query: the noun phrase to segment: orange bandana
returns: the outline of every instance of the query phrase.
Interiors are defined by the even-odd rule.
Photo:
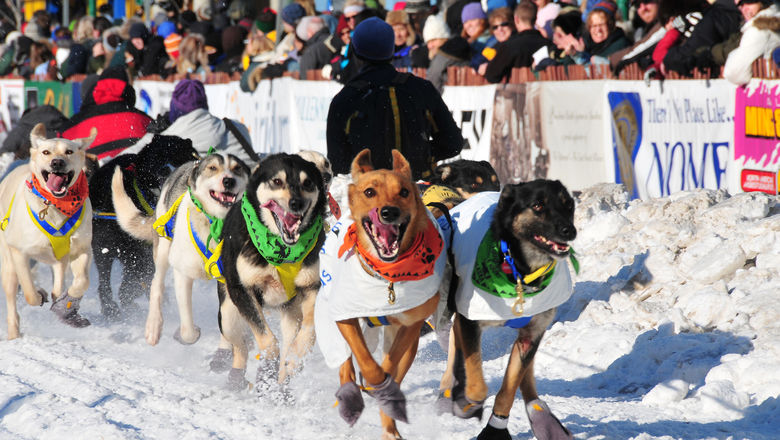
[[[390,282],[419,280],[433,274],[436,261],[443,248],[443,241],[436,227],[432,221],[428,220],[426,229],[421,233],[417,234],[410,248],[393,262],[386,262],[372,257],[370,253],[364,250],[357,239],[357,224],[353,223],[349,226],[342,245],[339,249],[338,256],[340,257],[348,250],[355,247],[360,255],[369,267],[376,272],[383,278]]]
[[[29,180],[26,185],[35,193],[47,201],[66,216],[69,217],[73,216],[85,202],[89,194],[89,189],[87,180],[84,172],[81,172],[77,178],[75,184],[69,188],[65,196],[58,198],[53,195],[46,187],[40,184],[35,175],[32,176],[32,184]]]

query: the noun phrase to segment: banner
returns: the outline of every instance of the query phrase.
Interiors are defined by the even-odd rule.
[[[67,117],[71,117],[75,112],[74,108],[73,89],[74,91],[73,83],[63,83],[55,81],[38,82],[30,81],[24,81],[24,106],[25,110],[45,105],[50,105],[55,107]],[[77,100],[80,104],[80,95]]]
[[[462,135],[467,142],[459,156],[464,159],[475,160],[490,160],[491,131],[493,118],[494,98],[496,85],[469,87],[465,86],[455,87],[444,87],[442,98],[447,105],[456,123],[461,130]]]
[[[157,81],[151,81],[137,80],[133,85],[136,92],[136,108],[147,113],[150,117],[155,118],[160,114],[166,113],[169,109],[171,99],[174,88],[174,83]],[[208,96],[208,89],[213,86],[206,86]]]
[[[734,86],[723,80],[710,81],[698,80],[653,82],[650,87],[639,81],[611,81],[607,83],[608,88],[607,99],[611,115],[612,155],[607,160],[613,163],[614,181],[625,184],[632,197],[646,198],[667,196],[675,192],[699,188],[724,189],[729,187],[727,171],[733,148],[734,130]]]
[[[780,111],[780,81],[753,80],[747,87],[736,88],[736,107],[734,121],[734,175],[738,177],[739,188],[743,191],[760,191],[775,195],[780,191]]]
[[[604,105],[604,98],[607,83],[603,81],[559,81],[537,83],[540,90],[538,98],[529,94],[530,102],[539,101],[539,110],[536,114],[537,125],[541,126],[541,137],[537,134],[534,147],[539,149],[538,155],[548,155],[549,168],[546,174],[536,176],[561,180],[569,190],[580,190],[598,183],[612,181],[612,175],[607,165],[608,147],[608,134],[604,129],[607,112]]]

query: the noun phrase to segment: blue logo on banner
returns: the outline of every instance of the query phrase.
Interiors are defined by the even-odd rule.
[[[641,143],[642,135],[642,110],[640,98],[638,93],[609,92],[608,96],[611,112],[612,140],[615,168],[615,182],[624,184],[629,194],[634,198],[638,197],[634,168],[634,162]]]

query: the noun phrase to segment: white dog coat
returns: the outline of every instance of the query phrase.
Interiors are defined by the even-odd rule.
[[[500,193],[496,192],[485,192],[477,194],[455,207],[451,212],[455,229],[452,246],[455,257],[457,273],[460,278],[460,284],[456,294],[457,311],[469,320],[503,321],[519,318],[511,311],[516,298],[505,298],[487,292],[474,286],[472,282],[472,274],[479,246],[490,226]],[[529,317],[558,306],[568,300],[572,293],[572,281],[567,263],[559,260],[550,283],[544,290],[529,298],[525,298],[522,316]],[[445,217],[440,217],[439,222],[446,243],[450,241],[450,227]]]
[[[345,215],[331,229],[322,248],[320,256],[320,276],[322,285],[318,294],[315,307],[315,328],[317,342],[329,367],[337,369],[351,354],[351,350],[338,329],[336,321],[354,318],[367,318],[361,322],[367,339],[374,335],[366,335],[374,325],[386,324],[386,316],[404,312],[419,306],[438,293],[447,260],[446,249],[442,249],[435,263],[433,274],[419,280],[394,282],[395,302],[391,305],[388,301],[388,281],[366,272],[361,265],[359,257],[354,249],[346,252],[339,259],[338,252],[350,224],[349,215]],[[428,213],[431,221],[436,224],[432,216]],[[441,237],[441,231],[437,224],[437,230]]]

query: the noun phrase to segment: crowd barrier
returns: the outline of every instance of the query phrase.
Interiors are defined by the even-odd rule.
[[[725,189],[730,192],[761,191],[777,195],[780,166],[780,79],[755,79],[746,87],[737,87],[721,79],[699,79],[658,81],[597,79],[590,68],[584,71],[572,68],[563,73],[550,70],[548,76],[567,77],[568,81],[545,80],[519,69],[512,75],[518,82],[445,87],[443,96],[467,142],[462,158],[491,161],[503,182],[515,182],[538,178],[557,178],[574,191],[601,182],[622,182],[635,198],[663,197],[678,191],[698,188]],[[336,82],[303,81],[288,77],[262,81],[253,93],[242,92],[237,81],[215,81],[213,76],[205,86],[211,113],[239,120],[248,127],[254,147],[259,153],[292,152],[307,148],[326,153],[326,121],[330,101],[342,86]],[[0,79],[0,114],[4,130],[13,126],[25,108],[51,103],[69,117],[80,108],[80,82],[25,81],[20,79]],[[138,108],[154,116],[167,110],[175,82],[143,79],[135,82]],[[452,81],[471,81],[467,72]]]

